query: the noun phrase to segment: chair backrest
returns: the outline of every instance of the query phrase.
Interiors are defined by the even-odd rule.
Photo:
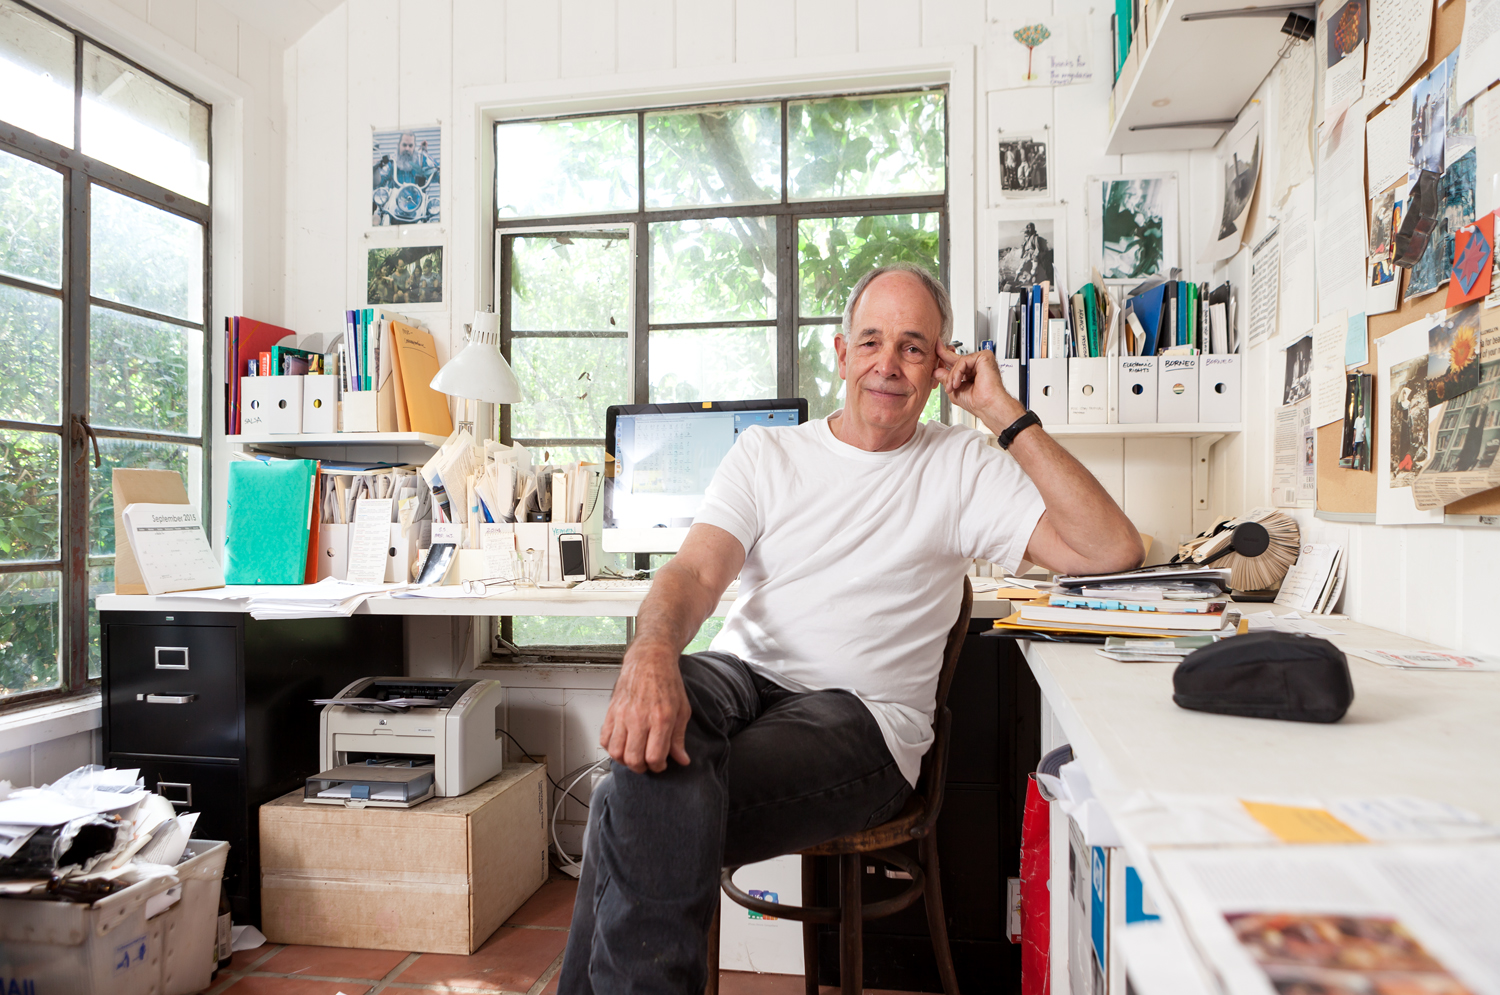
[[[927,818],[911,832],[913,836],[924,836],[935,822],[942,803],[947,763],[948,739],[951,717],[945,704],[968,631],[973,601],[972,585],[966,575],[964,582],[960,609],[948,636],[936,691],[934,717],[934,742],[923,759],[916,792],[924,798]]]

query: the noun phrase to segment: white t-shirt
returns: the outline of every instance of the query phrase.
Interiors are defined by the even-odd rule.
[[[901,772],[914,785],[931,739],[935,694],[946,638],[955,619],[969,560],[978,557],[1015,571],[1044,508],[1040,493],[1010,455],[987,446],[979,432],[923,422],[910,441],[892,452],[867,452],[839,441],[823,419],[795,427],[753,427],[742,433],[719,467],[695,520],[734,534],[747,552],[736,599],[710,649],[738,655],[766,678],[792,690],[844,689],[855,693],[871,711]]]

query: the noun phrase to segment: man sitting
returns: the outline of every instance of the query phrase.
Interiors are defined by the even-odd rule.
[[[719,868],[760,861],[879,824],[901,810],[933,738],[935,691],[947,632],[954,622],[969,561],[980,557],[1013,572],[1023,559],[1069,574],[1136,567],[1144,556],[1137,532],[1093,476],[1047,435],[1003,388],[993,353],[958,355],[944,344],[952,335],[952,309],[945,289],[919,266],[895,265],[867,273],[852,291],[834,347],[848,394],[843,410],[798,427],[748,429],[724,458],[679,554],[660,570],[641,608],[599,738],[615,764],[592,796],[583,869],[560,980],[560,995],[631,992],[701,993],[705,982],[707,935],[718,900]],[[988,447],[979,432],[919,420],[934,382],[999,436],[1009,453]],[[708,652],[681,654],[737,575],[738,597]]]

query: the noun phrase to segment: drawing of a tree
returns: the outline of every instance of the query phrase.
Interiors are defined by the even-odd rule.
[[[1025,80],[1031,80],[1036,78],[1032,70],[1032,59],[1034,48],[1047,40],[1050,36],[1050,30],[1043,24],[1036,24],[1020,28],[1013,32],[1013,37],[1020,43],[1028,48],[1028,62]]]

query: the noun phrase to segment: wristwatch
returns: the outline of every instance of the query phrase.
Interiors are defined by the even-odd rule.
[[[1030,426],[1041,426],[1041,420],[1034,411],[1028,409],[1025,413],[997,436],[999,446],[1003,449],[1008,449],[1018,434]]]

